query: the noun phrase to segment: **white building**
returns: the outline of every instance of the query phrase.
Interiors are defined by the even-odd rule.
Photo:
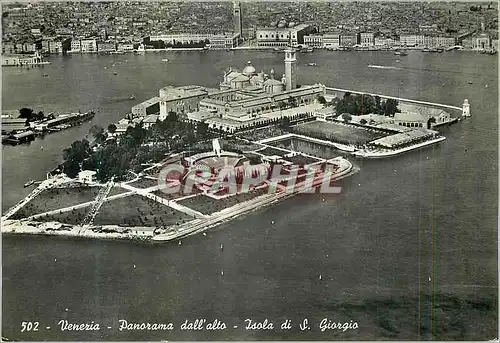
[[[330,33],[328,33],[323,35],[323,40],[324,48],[331,49],[337,49],[339,46],[340,48],[340,34]]]
[[[286,28],[286,27],[281,28],[279,27],[265,28],[261,28],[257,29],[256,35],[258,46],[267,47],[284,47],[289,46],[291,41],[292,46],[296,46],[300,44],[304,44],[304,37],[309,34],[312,30],[312,26],[305,24],[301,24],[296,26]]]
[[[78,173],[78,180],[83,183],[92,183],[95,181],[96,171],[88,170],[84,170]]]
[[[73,52],[77,53],[81,52],[81,44],[80,39],[72,39],[71,42],[71,52]]]
[[[318,48],[322,48],[324,47],[323,36],[321,35],[307,35],[305,36],[304,37],[304,44],[310,47]]]
[[[374,40],[374,33],[368,32],[362,32],[364,33],[360,33],[360,45],[365,46],[373,46],[375,45]]]
[[[82,40],[81,41],[81,52],[84,53],[94,53],[98,51],[97,48],[97,43],[96,39],[84,39]]]

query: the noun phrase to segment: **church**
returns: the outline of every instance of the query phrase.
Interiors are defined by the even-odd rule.
[[[249,128],[270,121],[279,117],[301,113],[301,106],[310,105],[316,103],[319,96],[323,96],[327,93],[325,86],[319,84],[297,87],[296,76],[297,61],[295,49],[286,49],[285,54],[285,73],[278,80],[273,69],[267,74],[262,71],[258,72],[249,60],[246,65],[241,71],[231,68],[224,73],[220,88],[221,94],[213,93],[200,101],[198,110],[187,114],[189,120],[207,122],[211,128],[216,128],[231,132],[244,128]],[[297,108],[293,113],[280,111],[290,107]]]

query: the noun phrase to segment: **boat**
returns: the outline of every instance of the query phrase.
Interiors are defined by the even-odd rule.
[[[395,50],[394,55],[401,55],[401,52],[400,51],[396,51]]]
[[[473,84],[473,82],[472,81],[468,81],[468,84]]]
[[[401,51],[400,54],[402,56],[407,56],[407,52],[405,51]]]
[[[45,77],[48,77],[48,74],[44,74],[41,76]]]
[[[131,95],[129,98],[129,100],[135,100],[136,99],[135,95]]]
[[[317,63],[313,62],[310,62],[306,65],[311,66],[317,66]]]
[[[431,51],[427,48],[425,48],[421,50],[423,51],[421,52],[427,52]]]
[[[162,62],[166,62],[170,61],[166,58],[162,59]]]
[[[118,74],[115,70],[115,72],[113,72],[113,75],[117,75]]]
[[[26,183],[24,185],[25,188],[31,186],[33,183],[34,185],[35,180],[31,180]]]
[[[438,52],[438,49],[436,48],[433,48],[429,49],[429,52]]]
[[[439,48],[438,47],[437,52],[440,53],[444,52],[444,49],[443,48]]]

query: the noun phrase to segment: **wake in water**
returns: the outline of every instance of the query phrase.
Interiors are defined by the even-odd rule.
[[[368,65],[369,68],[386,69],[401,69],[401,68],[390,66],[373,65]]]

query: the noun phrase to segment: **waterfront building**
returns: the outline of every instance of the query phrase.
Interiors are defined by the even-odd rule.
[[[431,128],[452,122],[454,120],[447,111],[439,108],[425,107],[404,103],[400,103],[399,106],[401,112],[394,115],[394,123],[399,126],[403,126],[412,128],[415,127]],[[433,121],[430,121],[431,117]]]
[[[176,87],[167,86],[159,90],[160,106],[160,114],[159,118],[161,121],[165,120],[169,112],[175,112],[179,115],[181,115],[199,110],[200,101],[208,97],[211,97],[216,100],[223,101],[227,101],[231,99],[234,90],[225,90],[213,89],[195,85]]]
[[[154,97],[132,107],[131,112],[132,110],[132,115],[134,118],[137,117],[145,117],[152,114],[156,114],[160,112],[160,98],[158,97]]]
[[[240,39],[241,38],[243,37],[242,26],[241,7],[241,6],[239,2],[235,2],[233,5],[233,11],[234,29],[234,33],[239,35]]]
[[[133,51],[134,49],[134,45],[131,43],[118,43],[117,50],[120,51]]]
[[[495,39],[491,41],[491,46],[494,51],[498,51],[498,39]]]
[[[374,44],[376,47],[383,48],[390,48],[396,45],[396,41],[394,39],[385,37],[375,37],[374,40]]]
[[[84,53],[93,53],[97,52],[97,43],[96,39],[85,39],[81,40],[81,52]]]
[[[76,38],[77,39],[73,38],[71,41],[71,51],[69,51],[73,53],[77,53],[81,52],[81,44],[80,39]]]
[[[425,40],[423,35],[401,35],[400,38],[400,45],[402,46],[411,47],[424,46],[424,44]]]
[[[473,37],[472,42],[472,48],[478,50],[485,50],[490,48],[490,39],[489,35],[485,33],[482,33],[477,36]]]
[[[305,36],[304,37],[304,44],[310,47],[318,48],[322,48],[324,47],[323,36],[321,35],[307,35]]]
[[[337,49],[339,46],[340,48],[340,34],[336,33],[327,33],[323,35],[323,47],[329,49]]]
[[[29,56],[23,55],[11,55],[13,56],[2,55],[2,66],[32,66],[44,64],[48,64],[51,62],[44,62],[42,57],[40,53],[38,51],[33,55]]]
[[[98,52],[107,52],[116,51],[116,42],[104,41],[101,41],[97,42],[97,48]]]
[[[357,44],[358,44],[358,39],[356,34],[342,34],[341,37],[340,42],[342,47],[351,47]]]
[[[9,118],[2,118],[1,121],[1,128],[2,134],[8,134],[14,132],[21,132],[26,130],[30,128],[28,124],[28,120],[25,118],[13,118],[7,117]]]
[[[265,47],[286,47],[292,44],[292,46],[296,46],[300,44],[304,44],[304,36],[305,36],[312,32],[313,28],[309,25],[305,24],[301,24],[296,26],[290,27],[283,27],[261,28],[257,29],[256,35],[257,41],[258,46]]]
[[[218,34],[204,33],[176,33],[174,34],[166,34],[150,36],[150,41],[162,41],[166,44],[174,45],[176,43],[181,43],[186,44],[191,43],[208,42],[211,48],[219,48],[223,49],[237,47],[239,38],[240,37],[238,33],[222,33]]]
[[[362,46],[373,46],[374,44],[374,33],[370,32],[362,32],[361,34],[360,32],[360,37],[359,44]]]

